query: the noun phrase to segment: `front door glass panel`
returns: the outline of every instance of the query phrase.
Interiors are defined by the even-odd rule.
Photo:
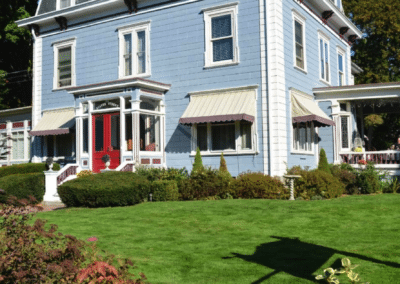
[[[103,151],[104,147],[103,148],[104,140],[104,121],[103,123],[104,117],[102,116],[97,116],[99,117],[95,117],[95,152],[98,152]]]

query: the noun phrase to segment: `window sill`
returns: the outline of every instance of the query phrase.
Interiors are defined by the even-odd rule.
[[[76,87],[75,85],[69,85],[71,86],[67,86],[58,88],[53,88],[52,92],[53,90],[53,92],[65,90],[69,88]]]
[[[126,76],[119,76],[118,80],[119,79],[125,79],[140,78],[147,78],[151,77],[151,73],[145,73],[143,74],[137,74]]]
[[[163,152],[159,151],[140,151],[139,153],[141,158],[149,156],[162,156],[163,154]]]
[[[204,66],[203,69],[211,69],[215,68],[222,67],[234,66],[239,65],[239,62],[229,62],[229,63],[213,64]]]
[[[204,152],[200,152],[201,156],[220,156],[222,152],[224,155],[224,156],[243,155],[255,155],[259,153],[253,150],[248,150],[250,151],[222,151]],[[196,154],[195,150],[194,152],[193,150],[189,155],[190,157],[194,157]]]
[[[296,151],[292,150],[291,153],[293,155],[304,155],[311,156],[315,156],[315,153],[313,152],[306,152]]]
[[[320,79],[320,83],[321,82],[330,87],[333,86],[331,84],[323,79]]]
[[[305,74],[309,74],[308,73],[306,70],[299,67],[295,65],[294,64],[294,68],[299,71]]]

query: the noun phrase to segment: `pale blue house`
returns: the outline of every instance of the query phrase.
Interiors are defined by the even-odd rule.
[[[101,157],[108,153],[111,158],[110,168],[121,169],[140,164],[171,167],[192,167],[196,148],[200,147],[204,164],[217,167],[223,151],[230,172],[235,175],[248,170],[281,176],[288,166],[298,165],[316,167],[320,147],[325,149],[331,162],[336,162],[338,138],[336,133],[343,123],[355,124],[355,118],[346,122],[331,115],[337,101],[326,97],[316,101],[314,95],[316,89],[354,84],[350,54],[351,42],[363,35],[344,14],[340,0],[173,0],[40,0],[36,15],[18,22],[19,26],[30,28],[34,35],[34,76],[32,118],[32,161],[39,162],[51,156],[82,169],[98,171],[104,167]],[[355,116],[350,107],[342,104],[349,118]]]

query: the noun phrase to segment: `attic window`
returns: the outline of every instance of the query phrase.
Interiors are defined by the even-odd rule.
[[[76,0],[57,0],[57,10],[58,10],[70,7],[70,6],[74,6]]]

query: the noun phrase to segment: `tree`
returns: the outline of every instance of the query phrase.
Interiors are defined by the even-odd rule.
[[[331,169],[330,171],[329,165],[327,159],[325,150],[322,148],[321,148],[319,156],[318,170],[320,170],[328,173],[331,174]]]
[[[0,109],[24,106],[31,104],[32,90],[31,74],[32,56],[32,45],[31,34],[29,30],[25,28],[19,28],[15,21],[34,15],[37,7],[37,0],[2,0],[0,3],[0,9],[1,13],[0,20],[0,44],[1,48],[0,59]]]
[[[220,160],[219,175],[225,175],[229,177],[231,177],[231,176],[227,168],[226,160],[224,158],[223,153],[221,153]]]
[[[204,169],[202,161],[202,157],[201,156],[199,147],[197,147],[196,155],[195,158],[192,170],[192,172],[200,171]]]
[[[382,0],[378,1],[364,0],[347,0],[342,2],[346,13],[364,34],[363,38],[356,41],[352,47],[353,51],[352,60],[365,71],[356,78],[356,84],[365,83],[372,83],[400,81],[400,12],[400,0]]]

